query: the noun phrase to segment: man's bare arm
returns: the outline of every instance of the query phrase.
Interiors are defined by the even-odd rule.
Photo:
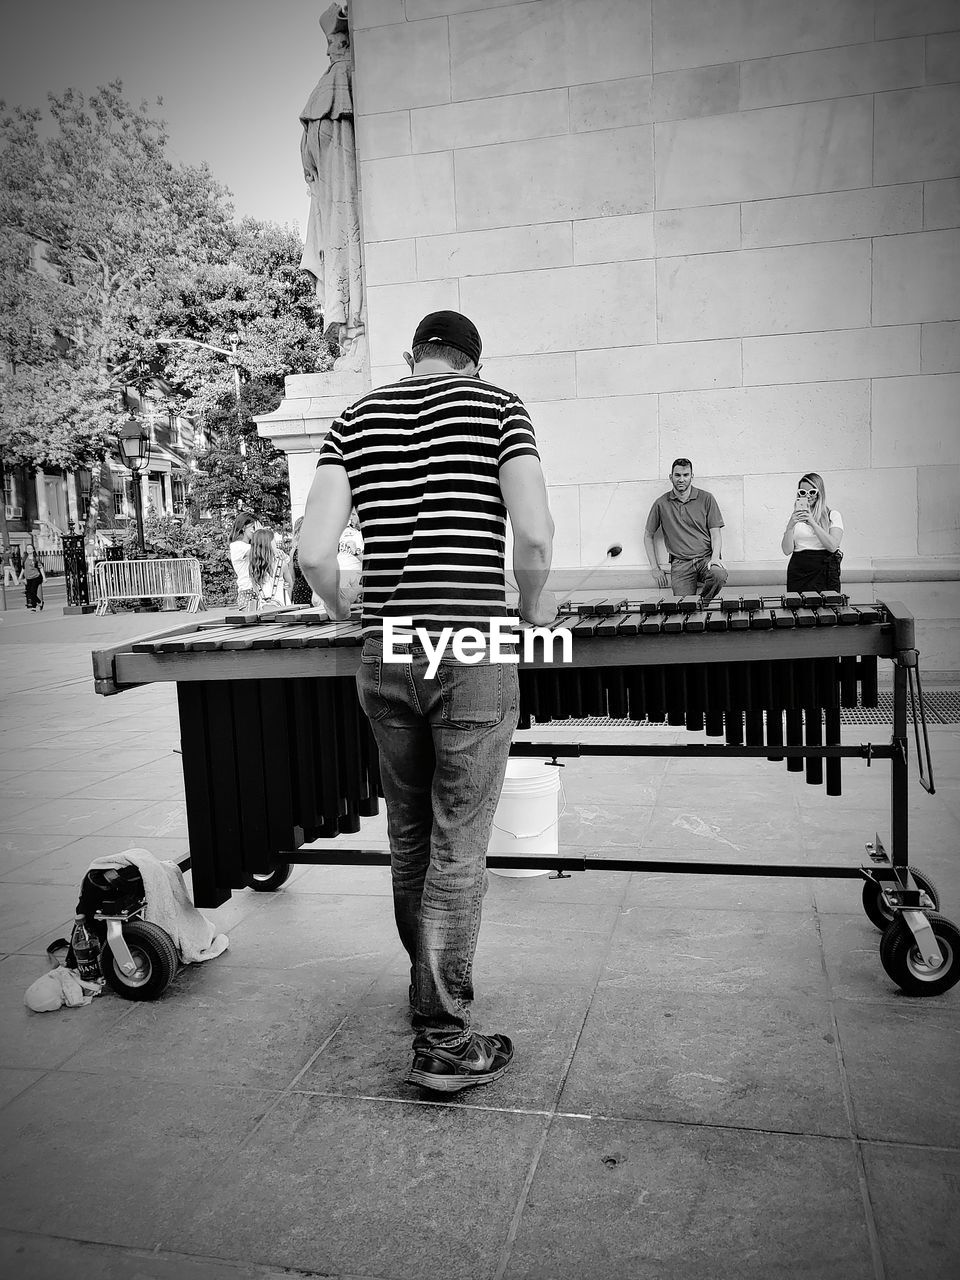
[[[722,564],[722,527],[709,527],[708,531],[710,535],[711,543],[711,555],[710,564]]]
[[[529,454],[507,460],[499,469],[501,491],[510,519],[514,538],[513,567],[520,594],[520,616],[532,625],[547,625],[555,619],[557,611],[553,593],[544,590],[551,565],[554,524],[549,509],[545,484],[539,459]]]
[[[321,597],[329,614],[339,621],[349,617],[351,607],[359,592],[359,581],[353,576],[342,583],[337,557],[340,535],[349,521],[352,504],[351,491],[345,469],[341,465],[327,464],[317,468],[308,498],[298,545],[298,560],[301,570],[314,592]]]
[[[643,539],[645,551],[657,585],[661,588],[666,588],[669,582],[667,571],[660,566],[657,556],[654,535],[646,532]]]

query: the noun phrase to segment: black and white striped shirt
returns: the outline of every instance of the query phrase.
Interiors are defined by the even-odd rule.
[[[334,422],[321,450],[318,465],[341,464],[346,470],[364,541],[363,580],[363,634],[379,636],[383,617],[409,617],[435,640],[443,626],[483,628],[483,619],[505,616],[504,566],[506,514],[499,483],[499,468],[506,460],[527,454],[539,457],[530,417],[518,396],[473,377],[455,373],[418,375],[372,391],[347,408]]]

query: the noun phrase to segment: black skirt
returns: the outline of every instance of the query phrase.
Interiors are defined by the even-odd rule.
[[[787,590],[791,592],[840,591],[840,563],[838,553],[821,550],[803,550],[792,553],[787,568]]]
[[[312,601],[312,590],[301,571],[299,565],[297,553],[295,550],[292,560],[292,565],[294,578],[290,602],[294,605],[310,605]]]

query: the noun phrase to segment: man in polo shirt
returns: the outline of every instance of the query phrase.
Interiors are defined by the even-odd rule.
[[[340,580],[337,558],[339,535],[355,506],[363,539],[363,646],[356,686],[377,743],[388,819],[395,915],[401,941],[411,960],[410,1001],[415,1032],[410,1082],[446,1094],[499,1079],[511,1061],[514,1047],[506,1034],[481,1035],[471,1028],[472,970],[486,881],[485,856],[519,710],[517,665],[491,663],[489,649],[476,664],[458,660],[449,644],[434,672],[426,655],[445,632],[490,632],[490,619],[506,616],[504,568],[506,515],[511,521],[520,616],[533,625],[546,626],[557,616],[553,594],[544,590],[551,559],[553,530],[533,427],[520,398],[479,378],[481,337],[469,318],[446,310],[423,318],[404,357],[413,376],[369,392],[341,413],[324,442],[302,525],[298,551],[301,570],[336,618],[348,617],[353,596]],[[402,661],[396,661],[390,631],[414,632]]]
[[[689,458],[677,458],[672,465],[670,476],[672,490],[656,499],[647,518],[644,536],[644,546],[658,586],[664,589],[668,584],[667,571],[659,564],[654,538],[659,529],[662,534],[670,562],[670,584],[675,597],[699,594],[705,606],[725,585],[728,575],[721,558],[721,532],[724,522],[715,498],[708,491],[692,487],[693,469]]]

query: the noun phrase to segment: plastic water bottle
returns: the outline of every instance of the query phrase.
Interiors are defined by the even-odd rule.
[[[100,941],[95,932],[87,923],[83,915],[77,915],[71,936],[71,943],[78,975],[82,980],[97,981],[102,977],[99,962],[101,947]]]

